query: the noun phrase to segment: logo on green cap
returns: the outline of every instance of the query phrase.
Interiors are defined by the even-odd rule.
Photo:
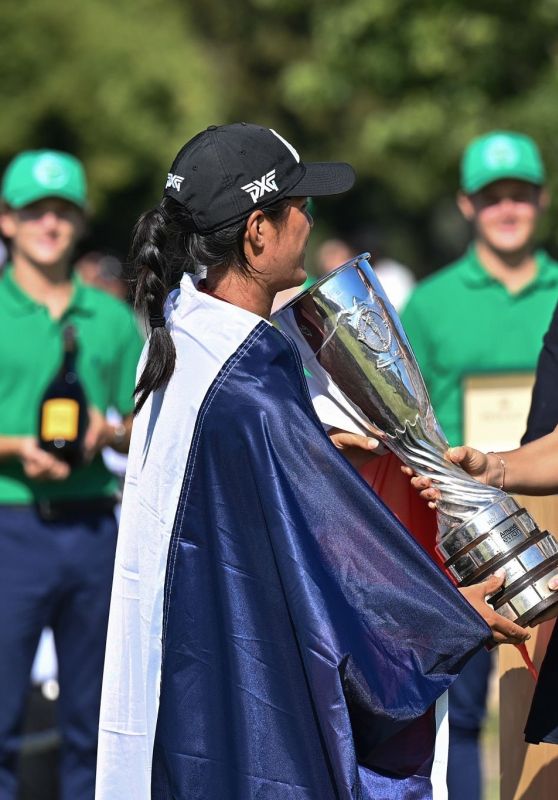
[[[514,143],[507,136],[497,136],[487,143],[484,155],[484,159],[487,166],[492,169],[511,168],[515,167],[519,160],[520,155]]]
[[[70,177],[64,163],[53,155],[46,155],[37,160],[34,166],[33,171],[34,176],[39,183],[52,189],[58,189],[63,187],[68,181]]]
[[[526,181],[539,185],[544,183],[544,167],[536,144],[529,136],[509,131],[496,131],[474,139],[466,149],[461,162],[461,188],[468,193],[475,193],[491,182],[508,178]]]

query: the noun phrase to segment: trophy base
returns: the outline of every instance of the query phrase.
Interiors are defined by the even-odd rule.
[[[490,598],[489,602],[501,615],[522,626],[537,624],[537,617],[541,616],[551,607],[558,604],[558,592],[549,590],[548,583],[551,578],[558,576],[558,558],[548,560],[554,563],[546,566],[540,577],[528,575],[525,582],[516,582],[505,586],[495,595]]]
[[[510,497],[506,497],[474,515],[465,523],[449,531],[438,544],[436,549],[446,568],[462,587],[482,581],[502,567],[506,573],[505,585],[489,600],[497,612],[519,625],[531,624],[554,604],[558,604],[558,592],[548,589],[549,580],[558,575],[558,541],[547,531],[541,531],[529,513]]]

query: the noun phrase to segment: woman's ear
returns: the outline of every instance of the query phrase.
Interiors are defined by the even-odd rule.
[[[249,248],[253,252],[260,252],[263,248],[268,227],[267,220],[262,210],[256,209],[249,217],[246,223],[245,234],[245,249]]]

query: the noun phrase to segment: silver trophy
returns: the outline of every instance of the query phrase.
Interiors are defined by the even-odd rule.
[[[383,432],[385,445],[418,474],[430,477],[439,489],[437,551],[446,568],[462,587],[482,580],[502,566],[506,572],[505,586],[490,600],[498,613],[521,625],[528,624],[558,600],[558,593],[548,590],[548,581],[558,573],[558,543],[548,531],[541,531],[529,513],[504,491],[477,482],[462,469],[443,458],[449,446],[436,419],[418,366],[398,316],[386,296],[369,262],[369,254],[363,254],[341,266],[285,305],[273,316],[272,321],[295,341],[310,383],[351,420],[354,428],[366,434],[374,426]]]

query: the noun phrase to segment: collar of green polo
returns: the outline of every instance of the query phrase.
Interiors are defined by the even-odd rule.
[[[501,282],[488,273],[478,257],[476,248],[473,242],[469,247],[466,254],[465,261],[464,278],[469,285],[475,287],[482,287]],[[535,285],[548,286],[558,286],[558,269],[555,264],[549,256],[544,250],[537,250],[534,255],[537,268],[537,273],[534,279],[525,288]]]
[[[12,264],[7,265],[1,278],[1,282],[5,288],[9,301],[7,311],[19,315],[35,312],[38,308],[45,308],[44,304],[37,301],[26,293],[19,285],[14,277],[14,269]],[[87,314],[91,313],[91,309],[87,294],[84,284],[78,276],[72,275],[71,280],[73,289],[70,302],[64,314],[65,317],[70,311],[74,312]]]

